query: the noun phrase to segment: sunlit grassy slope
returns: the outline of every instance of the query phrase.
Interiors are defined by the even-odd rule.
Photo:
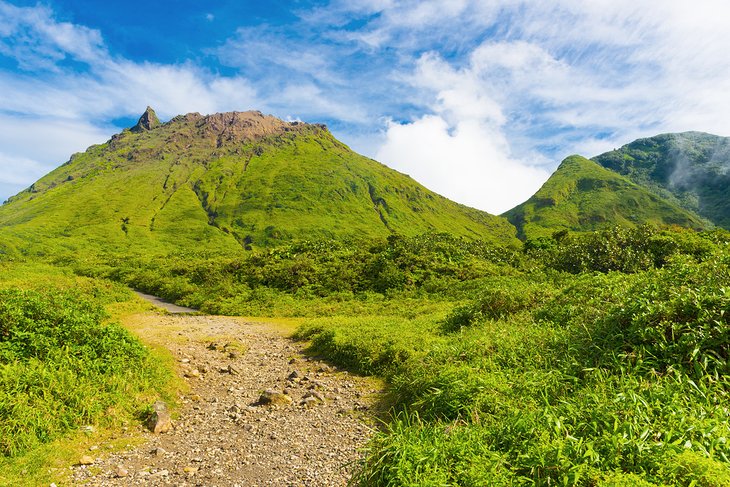
[[[541,189],[526,202],[504,214],[518,229],[521,238],[532,238],[551,235],[555,232],[563,230],[580,231],[592,231],[617,225],[633,227],[639,224],[676,225],[698,229],[707,226],[698,216],[660,197],[622,176],[580,156],[572,156],[565,159]]]
[[[383,237],[393,233],[411,235],[435,231],[505,243],[516,243],[514,228],[504,219],[455,203],[424,188],[409,177],[354,152],[334,138],[324,126],[284,122],[249,111],[244,117],[227,114],[205,117],[195,114],[177,117],[169,123],[136,133],[129,130],[79,154],[0,207],[0,232],[6,236],[6,246],[56,252],[61,248],[73,252],[146,252],[164,253],[181,249],[204,248],[211,251],[232,252],[294,239]],[[274,126],[258,134],[246,124],[258,117]]]
[[[624,175],[636,183],[647,187],[657,194],[709,220],[715,225],[730,229],[730,138],[717,136],[700,132],[686,132],[673,134],[662,134],[654,137],[637,140],[616,150],[597,156],[593,160],[605,167]]]

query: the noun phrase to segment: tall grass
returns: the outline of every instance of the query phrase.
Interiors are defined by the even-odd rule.
[[[721,245],[709,256],[671,255],[661,268],[638,269],[631,273],[587,273],[555,279],[544,273],[524,274],[487,282],[471,302],[456,308],[450,313],[398,320],[368,317],[311,320],[300,329],[298,337],[311,339],[312,351],[359,371],[380,374],[388,379],[396,405],[389,420],[372,443],[357,480],[363,485],[583,485],[587,486],[670,485],[717,486],[730,485],[730,404],[727,362],[730,339],[730,255]]]
[[[17,456],[42,444],[71,433],[83,425],[110,424],[138,413],[145,404],[145,400],[167,391],[171,373],[138,340],[119,324],[107,322],[108,315],[101,303],[114,297],[105,292],[103,284],[97,288],[104,297],[77,290],[50,288],[43,290],[30,290],[13,287],[0,290],[0,455]]]

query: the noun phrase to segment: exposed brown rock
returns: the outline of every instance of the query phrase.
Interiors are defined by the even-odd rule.
[[[160,121],[155,112],[152,108],[148,106],[145,111],[139,119],[137,123],[131,130],[133,132],[141,132],[154,129],[160,125]]]
[[[153,411],[147,423],[149,429],[154,433],[164,433],[169,431],[172,426],[171,417],[166,404],[162,401],[156,401],[153,406]]]

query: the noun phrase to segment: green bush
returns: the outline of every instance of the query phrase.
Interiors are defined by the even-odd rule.
[[[133,413],[138,406],[134,401],[142,393],[155,387],[162,388],[169,378],[162,364],[156,363],[139,341],[117,323],[104,324],[106,314],[101,306],[76,292],[47,290],[42,292],[6,289],[0,291],[0,452],[7,456],[13,456],[65,434],[82,425],[110,419],[116,414]]]

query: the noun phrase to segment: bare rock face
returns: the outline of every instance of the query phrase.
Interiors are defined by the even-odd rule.
[[[162,401],[156,401],[153,406],[153,412],[148,420],[147,425],[150,430],[154,433],[164,433],[169,431],[172,426],[171,416],[166,404]]]
[[[162,130],[161,134],[165,139],[168,146],[178,146],[188,148],[202,144],[205,147],[221,148],[235,146],[270,137],[282,135],[288,133],[297,133],[310,130],[328,130],[324,124],[309,124],[297,121],[288,122],[271,115],[265,115],[259,111],[229,112],[204,115],[197,113],[190,113],[172,118],[169,122],[162,124],[151,107],[147,108],[135,126],[130,129],[133,133],[141,134],[158,129]],[[118,134],[112,137],[112,142],[118,143],[125,134]]]
[[[133,132],[141,132],[151,130],[155,128],[160,125],[160,121],[155,112],[152,108],[148,106],[145,111],[139,119],[137,123],[131,130]]]
[[[287,122],[270,115],[265,115],[259,111],[247,111],[245,112],[235,112],[219,113],[202,117],[198,122],[198,126],[202,135],[208,137],[215,137],[217,146],[220,147],[229,144],[243,143],[269,136],[290,132],[305,125],[297,122]]]

